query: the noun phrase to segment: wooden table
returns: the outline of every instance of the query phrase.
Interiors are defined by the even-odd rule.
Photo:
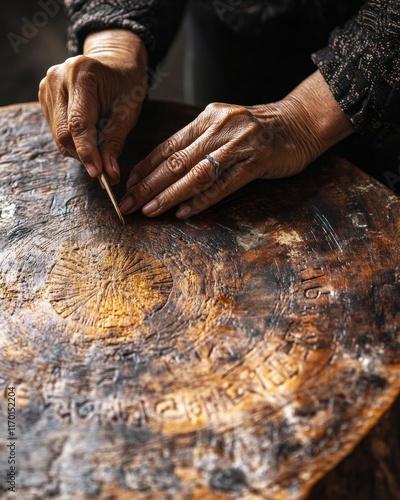
[[[398,413],[386,413],[400,391],[400,305],[399,260],[400,199],[345,160],[325,156],[300,175],[286,180],[254,182],[203,214],[182,222],[169,213],[153,221],[138,214],[127,217],[127,226],[121,226],[105,193],[75,160],[63,158],[56,149],[37,103],[4,107],[0,112],[0,377],[3,393],[0,433],[0,493],[3,498],[16,498],[8,488],[10,443],[15,438],[17,498],[119,498],[234,498],[247,499],[344,498],[354,488],[366,498],[377,492],[379,478],[351,476],[362,461],[349,455],[364,436],[376,436],[367,447],[371,457],[381,459],[381,490],[394,498],[399,484],[400,463],[390,463],[400,448],[393,439],[397,431],[390,419]],[[197,110],[184,105],[148,102],[136,131],[129,137],[122,161],[125,180],[132,164],[196,115]],[[11,393],[16,392],[15,435],[7,422]],[[381,439],[385,429],[392,434]]]

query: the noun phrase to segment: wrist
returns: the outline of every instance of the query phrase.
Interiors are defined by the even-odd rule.
[[[283,99],[281,103],[289,108],[291,113],[295,120],[298,132],[308,147],[311,161],[319,156],[331,147],[353,133],[354,131],[352,124],[340,107],[330,90],[328,85],[319,71],[316,71]]]
[[[90,33],[85,40],[83,50],[84,55],[98,60],[109,67],[121,70],[132,70],[143,69],[147,72],[147,51],[143,42],[136,34],[128,30],[120,29],[112,29]]]

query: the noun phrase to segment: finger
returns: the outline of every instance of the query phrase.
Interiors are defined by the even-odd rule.
[[[68,129],[73,141],[77,155],[86,168],[91,177],[96,177],[103,171],[103,165],[97,142],[98,141],[96,124],[98,119],[99,111],[99,105],[97,93],[93,89],[87,88],[87,79],[86,84],[79,78],[72,87],[67,108],[67,117]]]
[[[188,147],[202,136],[205,143],[209,143],[207,150],[214,149],[217,147],[218,140],[215,136],[215,131],[211,124],[209,119],[204,111],[193,121],[173,135],[154,149],[148,156],[133,167],[127,185],[128,189],[139,182],[151,173],[164,162],[171,158],[169,166],[172,175],[180,174],[181,161],[185,154],[179,156],[179,152],[186,149]],[[200,157],[204,156],[204,146],[199,151]],[[192,164],[197,163],[193,159]],[[185,173],[182,169],[182,175]],[[177,156],[172,155],[177,154]]]
[[[148,198],[157,194],[186,175],[198,162],[204,159],[205,151],[218,147],[223,143],[224,138],[220,139],[219,135],[213,135],[211,132],[207,131],[196,139],[184,149],[176,151],[152,171],[145,167],[140,170],[141,174],[131,176],[127,183],[127,188],[128,192],[132,187],[137,186],[136,193],[142,201],[146,201],[140,195],[141,187],[143,187],[143,195]],[[141,175],[144,181],[140,187],[139,185]]]
[[[191,198],[205,190],[215,182],[217,174],[215,167],[207,159],[203,159],[191,169],[187,175],[172,185],[168,187],[142,208],[143,214],[150,217],[154,217],[161,214],[180,203]]]
[[[159,203],[161,207],[164,203],[169,207],[183,200],[182,196],[192,196],[190,189],[192,187],[199,192],[205,188],[209,182],[215,180],[215,169],[209,161],[204,159],[204,151],[206,147],[208,151],[213,147],[225,141],[225,136],[207,131],[199,137],[186,148],[173,154],[138,184],[127,181],[128,190],[121,201],[121,210],[126,214],[131,213],[146,204],[156,196],[162,193]],[[180,181],[185,175],[190,173],[194,169],[199,178],[205,177],[201,187],[192,174],[189,181],[195,184],[188,184],[187,180],[182,183]],[[227,145],[225,145],[216,153],[225,158]],[[156,206],[155,201],[150,207],[146,207],[145,212]]]
[[[245,160],[236,164],[221,174],[217,181],[201,193],[195,196],[181,205],[176,213],[176,218],[183,219],[190,217],[199,213],[214,205],[226,197],[247,184],[256,178],[251,164],[251,160]]]
[[[53,109],[51,126],[53,137],[58,148],[64,156],[70,156],[79,159],[73,139],[68,129],[68,117],[67,113],[68,105],[68,100],[64,93],[60,93],[53,104]]]
[[[212,153],[213,163],[206,159],[201,160],[187,175],[174,184],[168,187],[151,201],[143,207],[142,211],[144,215],[151,217],[157,216],[183,201],[188,200],[198,195],[206,190],[216,182],[219,175],[237,162],[243,161],[243,158],[237,155],[233,155],[228,143],[218,150]],[[217,170],[215,166],[216,162],[219,165]]]
[[[64,92],[57,91],[55,96],[51,89],[49,81],[49,77],[44,77],[40,83],[39,86],[38,98],[44,115],[56,144],[61,153],[65,156],[77,156],[72,139],[68,131],[66,110],[67,106],[67,98]],[[55,67],[48,69],[48,74],[51,75],[55,72]]]
[[[223,172],[233,166],[234,164],[243,160],[238,154],[233,155],[229,144],[223,146],[218,150],[209,155],[213,162],[206,158],[202,160],[183,178],[174,185],[170,186],[162,192],[153,200],[142,208],[142,212],[147,216],[154,217],[162,213],[183,201],[188,200],[196,196],[205,191],[216,182]]]

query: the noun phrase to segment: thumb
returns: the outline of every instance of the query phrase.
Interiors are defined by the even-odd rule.
[[[96,177],[100,174],[103,168],[101,156],[98,147],[98,141],[96,125],[98,114],[98,104],[95,98],[91,97],[90,93],[82,91],[79,87],[74,91],[68,104],[68,130],[72,138],[77,155],[88,171],[89,175]],[[82,96],[78,95],[80,89]]]

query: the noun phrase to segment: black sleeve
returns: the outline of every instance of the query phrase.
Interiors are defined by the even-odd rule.
[[[128,29],[140,36],[146,46],[149,56],[149,65],[154,66],[160,62],[165,55],[176,33],[182,18],[185,4],[185,0],[65,0],[67,15],[69,20],[68,37],[68,50],[71,55],[76,55],[82,52],[84,40],[88,33],[108,29],[119,28]]]
[[[365,3],[356,16],[349,21],[344,27],[335,29],[332,33],[327,47],[315,53],[312,57],[328,84],[335,97],[357,131],[383,139],[400,130],[400,0],[372,0]]]

